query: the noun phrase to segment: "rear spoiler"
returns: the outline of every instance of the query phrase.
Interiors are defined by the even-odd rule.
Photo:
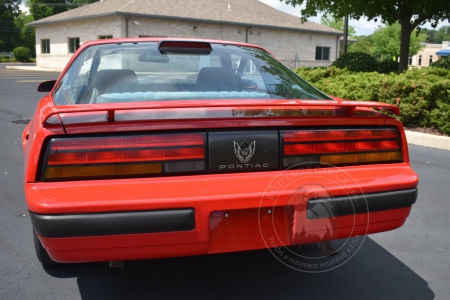
[[[318,107],[334,108],[344,115],[352,116],[356,108],[373,108],[391,113],[396,115],[400,115],[400,109],[395,105],[378,102],[368,101],[347,101],[332,97],[337,100],[230,100],[208,100],[158,101],[144,102],[122,103],[90,104],[69,105],[61,106],[49,106],[44,109],[41,116],[42,123],[46,123],[51,117],[60,114],[64,114],[88,112],[99,112],[104,111],[107,115],[107,120],[114,123],[116,111],[138,110],[192,108],[221,108],[230,107],[234,108],[243,107],[270,107],[274,106],[279,107],[293,108]]]

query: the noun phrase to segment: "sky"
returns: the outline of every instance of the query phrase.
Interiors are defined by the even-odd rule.
[[[363,35],[371,35],[375,30],[379,26],[383,24],[380,22],[369,21],[366,19],[361,18],[360,20],[356,20],[350,19],[348,24],[354,27],[358,36]],[[279,0],[258,0],[264,3],[281,11],[300,17],[300,6],[294,7],[287,5]],[[308,18],[308,20],[313,22],[320,23],[320,16]],[[444,25],[450,25],[450,22],[443,22],[438,24],[438,28]],[[427,28],[432,29],[431,25],[429,23],[423,27]]]
[[[357,36],[364,35],[371,35],[375,30],[379,26],[383,24],[380,22],[368,21],[367,19],[361,18],[360,20],[356,20],[352,19],[349,20],[349,24],[355,28]],[[293,7],[284,3],[279,0],[258,0],[274,8],[287,13],[300,17],[300,7]],[[309,20],[320,24],[320,16],[316,17],[312,17],[307,20]],[[20,7],[23,12],[28,12],[28,8],[22,4]],[[439,24],[437,28],[444,25],[450,25],[449,21],[443,22]],[[427,28],[432,29],[431,25],[429,23],[423,27]]]

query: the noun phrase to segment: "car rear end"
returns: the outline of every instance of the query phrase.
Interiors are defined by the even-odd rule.
[[[239,251],[318,242],[390,230],[400,227],[405,221],[417,196],[418,177],[410,167],[407,145],[402,125],[398,120],[372,108],[398,113],[397,107],[381,103],[345,101],[328,97],[299,78],[262,49],[251,45],[206,41],[136,39],[89,43],[82,46],[61,76],[51,94],[43,98],[23,136],[25,163],[25,194],[36,236],[51,259],[58,262],[110,261],[182,256]]]

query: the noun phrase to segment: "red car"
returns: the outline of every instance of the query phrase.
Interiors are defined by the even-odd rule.
[[[225,41],[149,38],[131,38],[87,42],[81,46],[57,80],[42,83],[37,90],[50,93],[43,97],[23,135],[25,194],[32,223],[37,255],[42,264],[131,260],[231,252],[320,242],[391,230],[403,225],[417,196],[418,177],[411,168],[403,126],[400,121],[382,112],[399,113],[397,106],[369,101],[345,101],[322,93],[279,62],[272,54],[258,46]]]

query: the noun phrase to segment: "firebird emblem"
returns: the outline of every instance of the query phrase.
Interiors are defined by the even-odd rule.
[[[242,163],[246,163],[250,160],[253,155],[255,151],[255,147],[256,141],[254,141],[247,147],[242,147],[245,149],[242,149],[240,145],[238,143],[234,142],[234,150],[236,155],[241,162]],[[247,144],[245,143],[245,145],[249,145]]]

